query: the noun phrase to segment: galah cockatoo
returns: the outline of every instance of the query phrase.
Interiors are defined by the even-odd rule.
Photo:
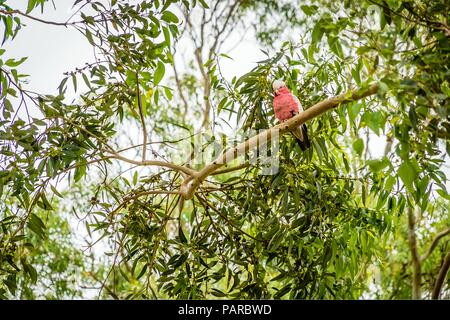
[[[303,112],[303,108],[298,98],[291,93],[284,82],[280,80],[275,80],[272,85],[274,93],[273,105],[275,116],[281,123],[291,118],[300,112]],[[302,151],[304,151],[312,146],[311,145],[307,133],[307,128],[305,124],[303,124],[296,128],[290,130],[295,137]]]

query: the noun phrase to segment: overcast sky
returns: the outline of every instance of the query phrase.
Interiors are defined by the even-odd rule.
[[[40,93],[56,93],[58,85],[63,78],[63,73],[72,70],[76,67],[81,67],[87,62],[93,61],[93,51],[91,46],[83,35],[75,29],[45,24],[22,17],[22,22],[26,24],[13,41],[9,40],[1,47],[6,49],[5,57],[12,58],[27,56],[29,58],[18,68],[21,72],[30,75],[27,88]],[[248,71],[255,66],[255,62],[264,58],[255,41],[247,37],[238,44],[230,54],[239,56],[239,60],[222,59],[223,71],[225,76],[230,79],[235,75],[239,76]],[[73,13],[72,6],[75,0],[56,0],[56,11],[50,1],[45,5],[43,15],[38,8],[30,14],[38,18],[58,22],[65,22]],[[20,0],[19,10],[25,11],[27,0]],[[232,38],[230,42],[233,47],[238,39]],[[67,89],[71,90],[70,84]],[[170,68],[167,69],[169,75]],[[84,84],[80,80],[80,85]]]
[[[82,66],[85,62],[92,61],[92,48],[83,36],[75,29],[45,24],[21,17],[22,22],[26,24],[13,41],[9,40],[2,46],[6,49],[5,55],[10,58],[29,57],[19,68],[20,72],[29,75],[27,88],[41,93],[56,93],[58,85],[63,78],[63,73],[77,67]],[[58,0],[56,11],[50,2],[46,4],[43,15],[37,8],[32,13],[33,16],[47,20],[62,22],[66,21],[72,14],[71,6],[75,0]],[[20,9],[25,10],[27,0],[20,0]]]

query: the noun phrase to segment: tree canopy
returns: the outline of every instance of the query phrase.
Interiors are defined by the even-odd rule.
[[[76,30],[92,48],[93,59],[64,73],[47,75],[60,84],[55,92],[34,92],[21,68],[27,56],[11,57],[3,47],[0,56],[0,298],[13,299],[96,297],[104,299],[200,299],[223,298],[258,299],[433,299],[450,297],[450,227],[448,181],[450,170],[450,4],[443,0],[364,0],[360,1],[300,0],[150,0],[73,0],[73,13],[67,21],[47,19],[45,15],[59,5],[47,0],[29,0],[22,9],[15,1],[3,0],[0,5],[4,44],[16,42],[18,33],[32,33],[29,23]],[[272,81],[282,78],[306,110],[280,125],[274,119]],[[248,37],[265,57],[243,71],[244,50],[235,50]],[[306,122],[313,147],[303,153],[287,130]]]

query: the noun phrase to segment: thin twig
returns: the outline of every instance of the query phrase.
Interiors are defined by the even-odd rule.
[[[23,16],[32,20],[33,20],[46,24],[61,26],[65,26],[66,27],[70,25],[85,23],[81,21],[75,22],[57,22],[44,20],[27,14],[18,10],[4,10],[0,9],[0,13],[7,15],[13,15],[15,14]]]
[[[126,162],[136,165],[141,166],[154,166],[165,167],[170,168],[174,170],[179,171],[185,174],[190,176],[194,176],[196,175],[196,171],[192,169],[186,167],[163,161],[151,160],[139,161],[127,158],[117,153],[108,151],[108,152],[112,154],[111,158],[117,159]]]

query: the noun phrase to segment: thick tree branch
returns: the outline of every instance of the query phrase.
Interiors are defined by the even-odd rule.
[[[412,299],[417,300],[421,298],[421,292],[420,294],[421,284],[421,265],[420,258],[418,253],[416,237],[415,230],[415,224],[416,220],[415,218],[414,211],[410,206],[408,209],[408,237],[409,245],[412,257],[413,271],[412,295]]]
[[[241,143],[235,147],[228,150],[221,155],[214,161],[201,170],[194,176],[187,177],[183,183],[180,190],[185,199],[191,199],[195,191],[204,179],[215,172],[219,168],[233,160],[238,156],[247,153],[257,147],[261,147],[270,142],[272,137],[278,133],[281,135],[298,126],[314,118],[323,113],[340,105],[361,99],[374,94],[378,91],[378,85],[373,83],[370,87],[354,90],[328,99],[318,103],[292,118],[287,121],[268,129],[261,133]]]
[[[428,258],[431,254],[437,245],[440,240],[447,235],[450,234],[450,228],[444,230],[437,234],[427,252],[420,258],[421,262],[422,262]]]
[[[444,259],[444,260],[443,264],[441,268],[432,293],[432,299],[438,299],[445,279],[447,274],[450,267],[450,253],[449,251]]]

